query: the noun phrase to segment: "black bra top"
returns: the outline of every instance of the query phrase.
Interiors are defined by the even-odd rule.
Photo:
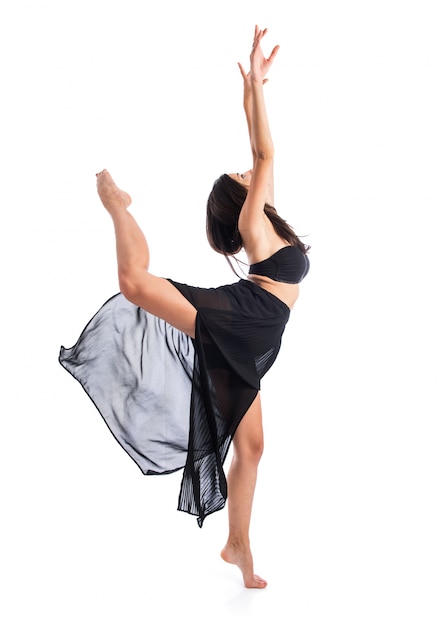
[[[300,283],[309,271],[310,264],[307,255],[297,246],[286,246],[275,253],[269,258],[257,263],[252,264],[249,269],[249,274],[264,276],[268,277],[275,281],[280,282],[294,284]]]

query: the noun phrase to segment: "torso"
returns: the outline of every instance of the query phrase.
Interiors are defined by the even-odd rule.
[[[292,284],[277,282],[265,276],[249,275],[248,279],[267,291],[268,291],[285,303],[289,309],[293,308],[298,297],[299,293],[299,284]]]
[[[249,264],[257,263],[271,256],[282,248],[288,246],[288,242],[280,238],[276,233],[270,221],[263,212],[263,218],[262,228],[257,231],[252,235],[252,232],[247,233],[241,232],[245,251],[247,255]],[[249,274],[248,279],[267,291],[271,293],[285,303],[289,309],[293,308],[298,297],[299,293],[299,284],[294,284],[278,282],[266,276]]]

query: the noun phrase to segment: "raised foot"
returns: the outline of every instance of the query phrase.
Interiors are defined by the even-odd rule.
[[[120,189],[115,183],[109,172],[106,169],[96,175],[97,179],[97,189],[100,199],[107,210],[112,213],[114,211],[128,208],[132,201],[130,195],[126,192]]]
[[[253,573],[253,561],[251,551],[248,549],[236,548],[227,545],[221,552],[221,556],[224,561],[231,564],[237,565],[241,571],[243,576],[244,584],[246,588],[255,588],[262,589],[267,586],[267,582],[263,579]]]

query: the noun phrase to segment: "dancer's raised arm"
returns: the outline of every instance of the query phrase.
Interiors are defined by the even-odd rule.
[[[239,228],[246,250],[250,247],[255,247],[258,238],[262,237],[263,229],[264,204],[268,199],[270,181],[273,177],[273,170],[274,148],[268,121],[263,90],[266,75],[278,51],[279,46],[274,47],[269,58],[265,57],[261,48],[261,41],[268,29],[260,30],[256,25],[252,51],[250,57],[250,70],[247,74],[240,65],[245,85],[245,92],[244,103],[250,137],[253,163],[252,174],[248,195],[241,212],[239,220]]]
[[[246,72],[242,64],[238,63],[239,68],[243,79],[243,106],[245,113],[247,124],[249,139],[252,142],[252,90],[250,76],[250,72]],[[268,184],[268,188],[266,202],[272,206],[274,206],[274,182],[273,167],[271,171]],[[267,83],[268,79],[263,79],[263,85]],[[251,144],[251,151],[252,149],[252,143]]]

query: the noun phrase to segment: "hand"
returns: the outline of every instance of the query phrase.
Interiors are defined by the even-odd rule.
[[[241,63],[239,61],[238,64],[244,83],[244,90],[245,96],[248,96],[251,92],[251,74],[250,72],[246,72]],[[263,78],[263,84],[265,84],[269,81],[266,77],[264,80]]]
[[[267,34],[267,29],[261,30],[256,25],[252,50],[250,56],[250,81],[263,83],[266,75],[270,68],[279,49],[278,45],[274,47],[269,57],[266,59],[261,48],[261,40]]]

